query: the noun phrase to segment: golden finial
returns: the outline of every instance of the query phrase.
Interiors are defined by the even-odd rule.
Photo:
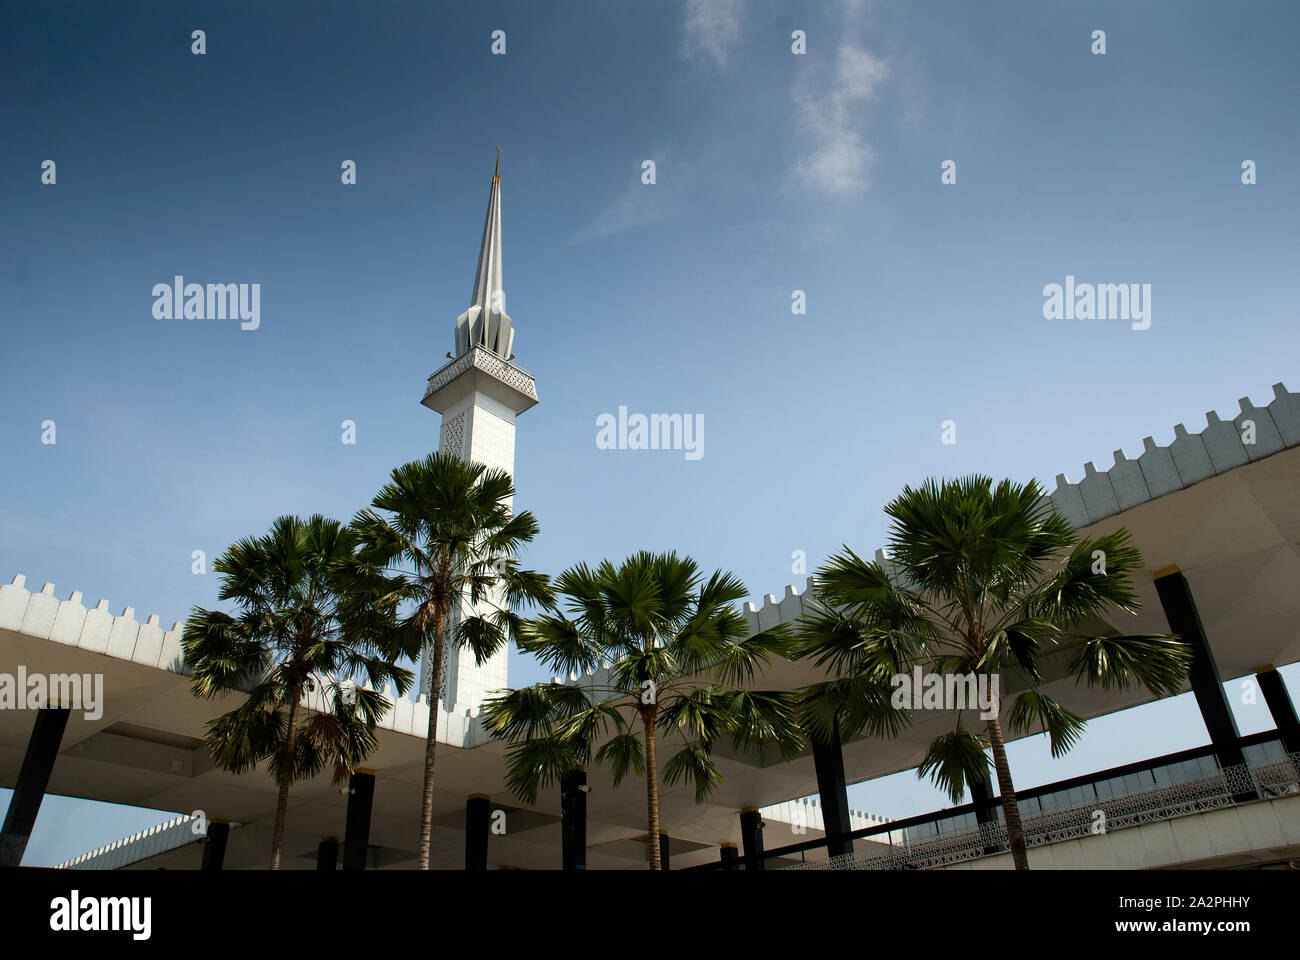
[[[497,146],[496,149],[497,153],[496,164],[496,168],[494,171],[493,183],[500,183],[499,170],[499,166],[501,147]]]

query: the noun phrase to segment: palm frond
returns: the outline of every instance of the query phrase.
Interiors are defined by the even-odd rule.
[[[624,732],[616,735],[604,744],[595,755],[596,763],[609,763],[614,787],[618,786],[630,771],[641,777],[645,772],[645,747],[641,739],[633,732]]]
[[[1033,689],[1022,692],[1016,699],[1009,716],[1009,726],[1016,733],[1046,732],[1049,738],[1052,757],[1062,756],[1077,742],[1086,726],[1086,720],[1064,707],[1052,697]]]
[[[1098,686],[1107,690],[1124,688],[1141,684],[1158,697],[1170,696],[1179,693],[1190,669],[1193,657],[1192,648],[1172,635],[1128,635],[1124,636],[1099,636],[1084,639],[1075,651],[1068,671],[1091,686]]]
[[[714,763],[706,745],[702,743],[693,743],[686,746],[667,760],[663,768],[663,776],[666,783],[673,785],[689,781],[695,785],[695,801],[702,804],[724,781],[724,776]]]
[[[947,794],[954,804],[960,802],[966,791],[967,784],[973,780],[981,780],[987,777],[989,766],[985,751],[987,745],[982,739],[970,731],[958,729],[938,736],[932,741],[918,769],[918,778],[929,776],[932,782]]]

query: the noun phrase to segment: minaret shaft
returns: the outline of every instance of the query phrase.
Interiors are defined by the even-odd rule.
[[[471,307],[457,319],[455,357],[430,377],[423,404],[443,414],[439,451],[514,474],[515,423],[517,416],[538,402],[533,376],[512,363],[513,328],[506,310],[502,282],[500,181],[499,166],[494,174],[480,248]],[[476,664],[472,653],[464,649],[449,654],[441,686],[439,708],[450,714],[475,713],[489,692],[507,687],[507,651],[505,647],[483,664]],[[505,605],[505,597],[498,593],[481,602],[476,612],[483,614]],[[421,669],[420,692],[427,695],[431,688],[432,666],[427,655]],[[455,613],[445,628],[453,631],[460,620]],[[471,607],[467,596],[460,603],[467,613]]]
[[[474,391],[445,411],[438,450],[514,475],[515,411],[484,392]],[[466,709],[475,712],[490,692],[507,687],[508,648],[503,648],[483,664],[477,664],[472,652],[464,648],[448,654],[441,692],[442,707],[447,713],[462,714]],[[464,610],[488,616],[494,609],[506,606],[502,591],[494,591],[474,608],[467,596],[461,599]],[[427,694],[431,687],[431,662],[422,664],[420,692]],[[454,610],[445,628],[450,632],[457,628],[460,618]]]

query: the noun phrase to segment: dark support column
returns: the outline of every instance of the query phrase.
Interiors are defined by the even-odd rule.
[[[490,802],[487,794],[472,794],[466,800],[465,871],[486,871],[487,863],[490,811]]]
[[[202,860],[200,869],[205,872],[222,870],[227,847],[230,828],[227,821],[214,819],[209,822],[204,843]]]
[[[1239,732],[1224,691],[1222,682],[1185,576],[1174,566],[1156,572],[1155,583],[1158,595],[1171,631],[1192,647],[1194,656],[1190,672],[1190,682],[1204,722],[1222,766],[1245,763],[1239,743]]]
[[[991,788],[988,779],[970,780],[968,784],[972,802],[975,806],[975,814],[977,825],[997,822],[994,814]],[[1003,849],[1001,845],[993,844],[985,847],[985,854],[991,854],[996,853]]]
[[[1287,750],[1290,754],[1300,752],[1300,722],[1283,680],[1274,666],[1270,665],[1259,670],[1256,675],[1256,679]]]
[[[586,791],[587,777],[585,770],[572,770],[561,778],[562,848],[562,868],[568,871],[585,869],[587,806],[587,795]]]
[[[44,708],[37,711],[33,728],[0,834],[0,867],[19,867],[38,815],[67,724],[70,710],[61,708]]]
[[[737,863],[739,857],[738,849],[736,845],[732,843],[725,843],[721,845],[721,860],[723,864],[723,868],[727,870],[738,870]]]
[[[344,848],[344,871],[365,871],[368,855],[369,837],[375,781],[373,771],[359,769],[350,777],[350,791],[347,806]]]
[[[339,849],[339,840],[333,836],[322,838],[318,846],[318,853],[316,870],[331,872],[336,871]]]
[[[814,740],[812,745],[814,762],[829,857],[853,854],[853,843],[846,836],[852,831],[838,722],[833,723],[831,743],[820,744]]]
[[[740,816],[743,848],[744,852],[746,870],[765,870],[765,863],[763,858],[762,819],[758,809],[748,808],[742,812]]]
[[[991,821],[990,801],[991,799],[988,781],[984,779],[977,780],[973,779],[968,783],[972,801],[975,806],[975,813],[977,824],[983,824]]]
[[[670,840],[669,835],[665,832],[660,832],[659,837],[659,849],[661,866],[661,870],[670,870]]]

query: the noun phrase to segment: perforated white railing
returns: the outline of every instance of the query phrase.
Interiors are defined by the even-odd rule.
[[[1102,829],[1109,833],[1126,828],[1229,806],[1238,798],[1253,794],[1266,799],[1300,792],[1300,752],[1285,758],[1221,768],[1212,774],[1112,797],[1095,797],[1087,801],[1059,807],[1022,819],[1027,846],[1035,846],[1090,836]],[[989,851],[1005,849],[1008,843],[1005,825],[1000,820],[936,836],[917,838],[904,831],[865,838],[890,843],[866,852],[792,864],[783,869],[839,870],[924,869],[952,864],[985,856]]]

